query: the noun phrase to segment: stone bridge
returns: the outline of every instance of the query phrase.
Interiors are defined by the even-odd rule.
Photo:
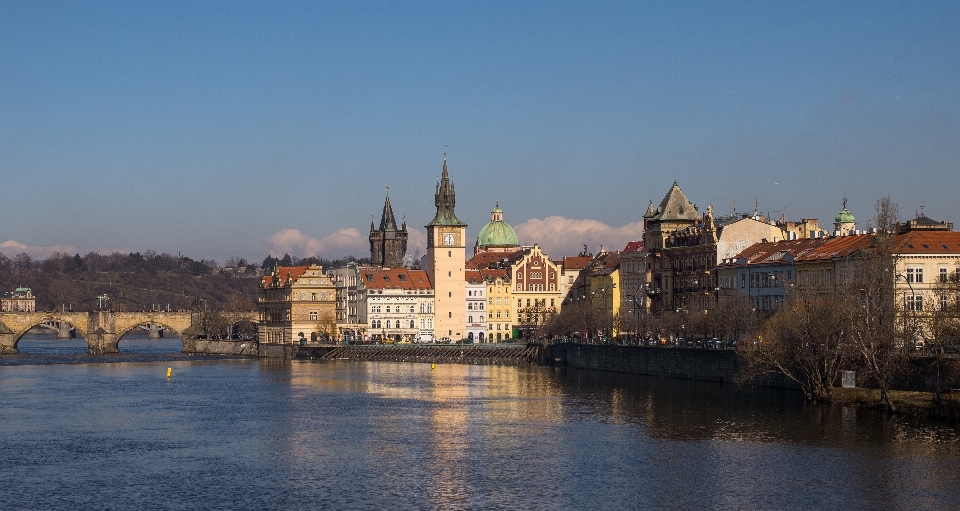
[[[87,352],[92,354],[117,353],[119,340],[136,327],[143,325],[159,325],[176,334],[184,344],[184,352],[191,352],[197,336],[203,335],[199,314],[192,312],[121,312],[105,311],[83,312],[8,312],[0,313],[0,354],[18,353],[17,345],[20,339],[28,330],[42,323],[51,322],[67,323],[73,327],[78,335],[86,341],[88,346]],[[235,313],[235,322],[249,321],[257,323],[257,312]]]

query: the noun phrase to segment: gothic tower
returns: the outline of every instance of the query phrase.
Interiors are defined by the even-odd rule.
[[[448,174],[445,153],[442,174],[436,186],[435,201],[437,212],[433,220],[425,226],[427,230],[427,250],[425,258],[425,269],[433,285],[435,296],[435,334],[437,338],[448,337],[455,340],[464,337],[466,324],[465,255],[465,234],[467,225],[459,220],[454,214],[455,200],[455,192],[453,183]]]
[[[371,250],[371,258],[373,266],[392,268],[402,267],[404,257],[406,253],[408,234],[405,221],[398,230],[388,194],[383,209],[379,229],[375,229],[373,220],[371,220],[371,229],[369,237]]]

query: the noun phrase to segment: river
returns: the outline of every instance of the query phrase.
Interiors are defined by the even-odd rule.
[[[774,389],[743,389],[712,383],[545,368],[338,361],[330,362],[184,356],[177,340],[121,340],[122,355],[96,356],[75,353],[77,341],[22,340],[22,354],[0,357],[0,501],[3,509],[905,509],[960,509],[960,426],[933,420],[891,416],[862,409],[809,405],[792,392]]]

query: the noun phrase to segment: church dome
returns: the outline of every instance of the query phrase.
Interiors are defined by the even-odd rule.
[[[843,208],[838,214],[835,219],[835,223],[839,224],[848,223],[855,223],[855,218],[853,214],[847,209],[846,204],[846,198],[844,198],[843,203]]]
[[[519,246],[518,236],[513,228],[502,219],[502,211],[497,204],[491,213],[492,219],[480,231],[477,238],[477,246],[482,248],[493,247],[515,247]]]

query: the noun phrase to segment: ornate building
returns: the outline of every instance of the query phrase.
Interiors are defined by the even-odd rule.
[[[260,313],[259,333],[261,342],[272,343],[292,343],[300,341],[331,341],[338,336],[338,332],[335,313],[336,305],[336,288],[332,275],[323,272],[322,267],[316,265],[291,267],[276,267],[271,275],[264,276],[261,281],[258,302]]]
[[[519,244],[518,237],[514,229],[507,223],[503,219],[503,211],[497,202],[491,213],[491,221],[484,226],[479,232],[475,246],[474,255],[484,252],[507,252],[512,253],[519,249]]]
[[[36,300],[30,288],[24,287],[18,287],[15,291],[3,293],[0,297],[0,311],[5,312],[35,312],[36,308]]]
[[[403,260],[406,253],[408,234],[405,221],[398,230],[389,197],[387,195],[383,209],[379,229],[375,229],[373,220],[371,220],[371,230],[369,236],[371,251],[371,264],[378,267],[391,268],[403,267]]]
[[[436,186],[435,197],[436,214],[433,220],[425,226],[427,231],[427,250],[424,259],[424,269],[429,277],[435,293],[435,335],[440,338],[461,339],[466,335],[465,242],[467,225],[457,218],[454,211],[456,201],[454,185],[448,174],[445,154],[442,175]]]

